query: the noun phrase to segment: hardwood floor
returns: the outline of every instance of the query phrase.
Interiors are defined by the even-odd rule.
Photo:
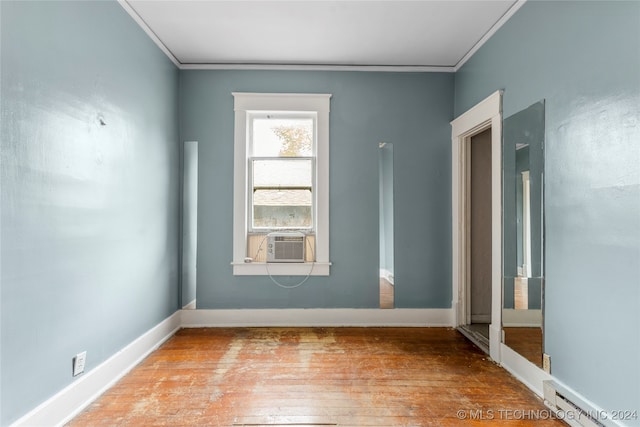
[[[505,345],[507,345],[537,366],[542,369],[543,345],[542,329],[539,327],[505,327],[503,328],[505,335]]]
[[[519,277],[514,278],[514,309],[528,309],[528,282],[527,278]]]
[[[380,278],[379,284],[380,286],[380,309],[390,309],[394,308],[394,288],[392,284],[384,278]]]
[[[329,425],[352,426],[394,426],[531,425],[541,426],[564,425],[558,420],[548,420],[549,413],[540,399],[452,328],[200,328],[181,330],[73,420],[68,426],[258,426]]]

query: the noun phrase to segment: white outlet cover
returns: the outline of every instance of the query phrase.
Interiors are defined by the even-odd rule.
[[[76,376],[84,372],[85,365],[86,359],[86,351],[83,352],[78,354],[74,357],[73,362],[73,376]]]

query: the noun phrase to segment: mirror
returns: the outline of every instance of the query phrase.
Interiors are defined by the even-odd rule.
[[[198,193],[198,141],[185,141],[183,147],[183,180],[182,203],[182,236],[181,240],[182,252],[181,302],[183,309],[196,309],[196,269],[197,247],[197,215]]]
[[[503,339],[505,344],[542,369],[543,347],[543,286],[544,282],[543,259],[544,164],[545,106],[544,101],[540,101],[521,111],[503,120],[503,311],[502,315]]]
[[[394,205],[393,182],[393,144],[384,142],[380,142],[378,146],[379,193],[379,241],[380,246],[379,251],[380,259],[379,263],[380,273],[379,283],[380,289],[380,308],[394,308]]]

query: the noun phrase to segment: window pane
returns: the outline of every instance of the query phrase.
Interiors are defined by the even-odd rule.
[[[282,187],[286,186],[307,187],[312,187],[312,162],[310,159],[270,160],[263,160],[253,160],[253,183],[254,187],[275,186]]]
[[[312,219],[311,191],[305,190],[288,190],[284,191],[272,190],[257,190],[254,194],[253,217],[253,228],[311,228],[313,224]]]
[[[252,119],[252,152],[254,157],[309,157],[313,155],[313,119],[308,117],[302,118],[279,118],[257,117]]]
[[[311,159],[282,159],[266,160],[252,160],[253,179],[252,188],[253,214],[253,221],[252,228],[311,228],[313,224],[313,203],[312,178],[313,174],[312,163]]]

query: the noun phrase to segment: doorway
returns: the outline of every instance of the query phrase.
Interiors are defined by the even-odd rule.
[[[452,223],[453,297],[452,306],[455,317],[455,325],[461,332],[489,354],[494,361],[500,362],[501,337],[502,271],[502,244],[501,201],[502,193],[501,173],[502,117],[501,111],[502,91],[497,91],[450,123],[452,127]],[[481,207],[479,212],[472,212],[473,205]],[[478,172],[482,178],[471,177]]]
[[[489,128],[470,137],[465,154],[467,167],[466,171],[467,191],[465,198],[468,204],[466,211],[468,216],[467,242],[468,246],[467,279],[466,305],[469,312],[465,323],[460,326],[462,332],[485,352],[489,353],[489,326],[491,322],[491,299],[492,295],[491,280],[491,221],[492,217],[491,194],[491,142],[492,130]]]

